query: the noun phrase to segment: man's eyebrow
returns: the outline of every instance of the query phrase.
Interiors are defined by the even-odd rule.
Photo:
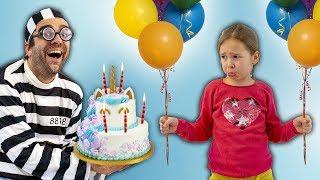
[[[63,27],[68,27],[69,29],[69,26],[67,25],[61,25],[60,24],[59,29],[65,28]]]
[[[38,31],[39,32],[45,28],[47,27],[51,27],[52,29],[52,26],[50,25],[45,25],[41,27],[40,27]]]
[[[50,27],[54,29],[52,25],[48,24],[49,25],[45,25],[39,28],[38,32],[39,32],[45,28],[48,27]],[[65,28],[63,27],[68,27],[69,29],[69,26],[67,25],[61,25],[60,24],[59,29]]]

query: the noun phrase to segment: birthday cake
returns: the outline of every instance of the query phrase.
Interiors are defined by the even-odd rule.
[[[121,73],[120,87],[116,87],[114,81],[114,71],[112,74],[110,80],[110,88],[106,87],[105,73],[103,73],[104,81],[104,89],[97,88],[89,99],[89,105],[86,112],[86,116],[83,120],[78,128],[77,133],[79,140],[77,146],[78,151],[85,156],[99,160],[126,160],[141,157],[149,151],[151,146],[148,137],[148,123],[144,120],[145,106],[145,95],[144,97],[141,118],[136,116],[136,102],[133,90],[129,87],[124,90],[122,89],[123,77],[123,67]]]

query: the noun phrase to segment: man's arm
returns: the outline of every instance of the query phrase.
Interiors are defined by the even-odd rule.
[[[26,122],[25,110],[18,92],[15,88],[3,79],[0,79],[0,141],[1,149],[12,162],[26,172],[42,179],[60,179],[64,178],[75,179],[87,179],[90,171],[90,165],[78,159],[72,152],[58,148],[51,148],[50,146],[42,145],[38,143],[34,132]]]
[[[82,102],[76,109],[73,113],[69,124],[67,130],[66,128],[66,133],[64,141],[63,146],[66,150],[67,151],[71,152],[73,151],[73,147],[77,141],[77,129],[80,125],[81,119],[80,117],[82,108]]]

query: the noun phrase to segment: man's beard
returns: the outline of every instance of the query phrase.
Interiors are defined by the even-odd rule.
[[[46,58],[47,56],[46,52],[46,48],[40,48],[34,47],[32,59],[34,67],[33,69],[37,71],[37,75],[38,74],[44,77],[53,77],[60,71],[63,66],[63,65],[65,62],[65,53],[62,56],[62,60],[58,68],[56,68],[50,67],[50,65]],[[63,52],[66,52],[65,47],[62,49],[64,49]]]

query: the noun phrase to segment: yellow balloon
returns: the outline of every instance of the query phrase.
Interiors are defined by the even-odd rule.
[[[316,1],[315,6],[314,4],[313,15],[313,19],[319,20],[320,22],[320,1],[318,1],[320,0]]]
[[[121,31],[127,35],[136,39],[138,39],[143,29],[149,24],[158,21],[158,14],[156,6],[153,1],[154,0],[118,0],[114,8],[114,18],[117,25]]]

